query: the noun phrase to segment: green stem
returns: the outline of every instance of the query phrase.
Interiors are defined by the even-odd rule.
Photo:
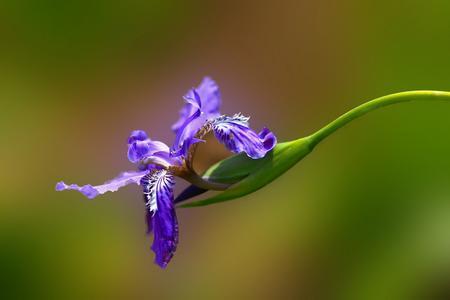
[[[314,147],[329,135],[353,120],[369,112],[388,105],[411,101],[450,101],[450,92],[434,91],[429,91],[426,90],[422,91],[411,91],[392,94],[375,99],[358,106],[339,117],[327,125],[308,137],[311,143],[312,147]]]
[[[208,181],[208,180],[203,178],[196,173],[192,170],[188,168],[172,168],[171,171],[177,176],[182,178],[196,186],[203,189],[210,190],[223,191],[230,187],[230,184],[226,184],[217,182]]]

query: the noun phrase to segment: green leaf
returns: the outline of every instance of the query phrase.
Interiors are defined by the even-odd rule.
[[[182,205],[180,207],[188,207],[201,206],[235,199],[253,192],[263,187],[281,175],[312,151],[313,148],[323,140],[337,130],[359,117],[379,108],[399,103],[414,101],[450,101],[450,92],[434,91],[409,91],[384,96],[364,103],[342,115],[319,130],[310,136],[292,141],[279,144],[263,158],[258,160],[253,160],[247,157],[243,154],[237,155],[224,160],[212,166],[204,175],[205,179],[214,182],[230,183],[233,184],[230,188],[211,197],[206,199]]]
[[[276,147],[263,158],[258,160],[253,160],[243,155],[237,155],[224,160],[214,165],[203,175],[210,180],[214,180],[222,182],[237,182],[226,190],[206,199],[182,205],[179,207],[187,207],[202,206],[235,199],[253,192],[263,187],[278,177],[289,169],[305,156],[311,152],[312,148],[310,138],[304,138],[297,140],[278,144]]]

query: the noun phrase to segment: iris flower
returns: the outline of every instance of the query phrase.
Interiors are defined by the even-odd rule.
[[[179,114],[179,118],[171,128],[176,136],[171,148],[162,142],[150,139],[144,130],[133,130],[128,139],[128,160],[136,165],[136,170],[122,173],[115,178],[101,185],[95,186],[89,185],[79,186],[75,184],[66,185],[63,181],[56,184],[56,191],[77,190],[90,199],[102,194],[116,191],[120,188],[133,183],[141,186],[147,208],[146,213],[147,233],[153,232],[154,238],[151,248],[155,254],[155,263],[164,269],[173,256],[177,248],[179,231],[175,208],[173,187],[175,183],[174,176],[186,179],[199,189],[206,190],[224,190],[228,188],[227,184],[208,181],[197,174],[193,169],[192,164],[198,143],[203,142],[206,134],[213,132],[215,137],[228,149],[235,153],[245,153],[250,159],[259,159],[264,157],[268,152],[274,148],[277,142],[275,135],[269,129],[263,128],[258,134],[249,127],[249,118],[244,116],[239,113],[232,116],[220,115],[221,97],[217,84],[210,77],[205,77],[199,86],[190,90],[184,97],[185,103]]]

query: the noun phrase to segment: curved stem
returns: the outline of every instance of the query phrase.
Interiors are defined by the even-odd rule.
[[[450,92],[432,91],[422,90],[424,91],[411,91],[392,94],[375,99],[358,106],[339,117],[313,134],[308,137],[310,141],[312,148],[314,147],[329,135],[353,120],[369,112],[388,105],[411,101],[450,101]]]
[[[172,168],[171,171],[177,176],[182,178],[196,186],[203,189],[210,190],[222,191],[227,189],[231,185],[229,184],[222,183],[216,182],[212,182],[205,179],[200,176],[189,168]]]
[[[188,173],[181,177],[198,187],[205,189],[210,190],[222,191],[227,189],[230,185],[231,184],[227,184],[221,183],[208,181],[204,179],[195,173]]]

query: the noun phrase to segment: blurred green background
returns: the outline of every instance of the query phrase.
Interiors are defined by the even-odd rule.
[[[450,103],[410,103],[383,109],[361,118],[327,139],[307,158],[271,185],[240,200],[196,209],[179,209],[180,241],[177,253],[166,271],[154,266],[151,239],[145,235],[144,206],[139,189],[130,187],[89,201],[76,192],[55,193],[56,181],[98,184],[133,166],[126,159],[126,138],[132,129],[144,129],[154,138],[171,143],[170,125],[176,120],[185,90],[199,83],[204,74],[212,76],[221,86],[225,113],[241,112],[251,116],[255,130],[267,124],[282,142],[309,134],[363,101],[394,92],[417,89],[450,90],[450,4],[449,0],[369,1],[348,0],[340,1],[105,1],[1,0],[0,5],[0,132],[2,139],[0,185],[0,279],[2,299],[440,299],[450,299]],[[219,159],[224,152],[203,151],[206,163]]]

